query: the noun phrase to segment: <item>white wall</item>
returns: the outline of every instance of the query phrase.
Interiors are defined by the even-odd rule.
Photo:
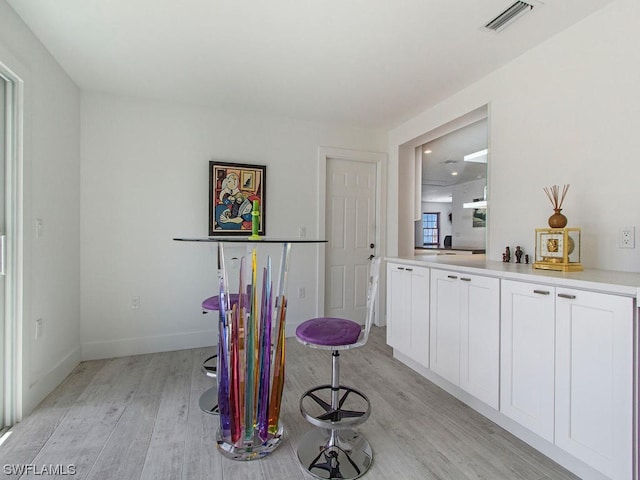
[[[79,297],[80,249],[79,240],[80,190],[79,180],[80,168],[80,97],[79,90],[4,0],[0,0],[0,61],[20,76],[24,83],[24,134],[22,219],[24,240],[22,246],[23,285],[21,337],[21,387],[23,414],[27,414],[38,403],[77,365],[80,359],[80,302]],[[43,319],[43,337],[35,340],[35,321],[38,317]],[[43,220],[43,237],[35,239],[34,231],[36,218]]]
[[[321,238],[325,234],[317,231],[317,184],[318,146],[329,146],[368,151],[383,151],[386,147],[384,133],[257,115],[230,114],[202,108],[84,93],[82,97],[82,280],[81,301],[82,323],[82,354],[85,359],[215,344],[215,316],[201,314],[200,302],[216,292],[216,263],[212,244],[193,244],[171,241],[175,237],[206,237],[208,232],[208,161],[215,160],[267,165],[266,208],[267,236],[297,238],[299,226],[306,226],[308,238]],[[317,294],[316,246],[294,245],[289,285],[306,287],[306,298],[300,299],[290,291],[287,321],[290,333],[298,323],[316,314]],[[140,296],[141,309],[131,310],[132,296]]]
[[[640,175],[640,164],[635,157],[640,148],[640,64],[637,60],[640,41],[640,2],[633,0],[616,0],[608,6],[526,53],[514,61],[436,106],[389,132],[389,159],[388,254],[398,252],[398,238],[413,230],[413,224],[399,223],[395,226],[398,193],[406,190],[398,181],[398,153],[400,145],[484,104],[489,104],[490,153],[488,187],[489,203],[488,254],[490,259],[500,260],[505,245],[522,245],[526,254],[534,251],[534,228],[545,227],[551,208],[542,188],[554,184],[571,184],[563,211],[569,219],[569,226],[581,226],[583,235],[582,260],[586,267],[640,272],[640,244],[633,250],[618,250],[616,242],[619,227],[629,225],[640,227],[640,210],[637,206],[637,186]]]

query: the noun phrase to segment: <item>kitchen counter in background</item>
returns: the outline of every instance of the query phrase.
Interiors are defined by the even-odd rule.
[[[431,254],[442,255],[450,255],[473,254],[485,254],[486,252],[485,248],[472,247],[459,247],[415,247],[415,255],[427,255]]]

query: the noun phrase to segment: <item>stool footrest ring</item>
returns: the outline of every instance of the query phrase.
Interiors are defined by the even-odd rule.
[[[333,389],[331,385],[321,385],[310,389],[304,393],[300,400],[300,410],[304,418],[313,425],[322,428],[334,430],[352,428],[365,422],[369,417],[371,410],[370,400],[361,392],[348,386],[340,386],[337,391],[338,397],[337,407],[332,406]]]
[[[214,354],[203,361],[201,369],[202,373],[208,377],[213,378],[217,378],[217,354]]]

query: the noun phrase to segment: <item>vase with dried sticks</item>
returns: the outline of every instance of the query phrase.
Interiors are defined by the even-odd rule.
[[[555,213],[548,218],[548,223],[551,228],[564,228],[567,224],[568,221],[566,216],[561,213],[562,209],[562,204],[570,185],[566,184],[561,189],[557,184],[550,187],[545,187],[543,188],[552,205],[554,212]]]

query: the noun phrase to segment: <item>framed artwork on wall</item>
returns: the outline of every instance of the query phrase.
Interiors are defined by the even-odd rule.
[[[259,212],[259,235],[264,236],[266,231],[265,224],[266,208],[265,204],[266,190],[266,166],[223,162],[219,161],[209,161],[209,236],[236,235],[240,236],[244,235],[249,236],[252,232],[252,212],[254,201],[258,200]]]
[[[472,224],[473,228],[479,228],[477,227],[485,228],[486,226],[486,208],[481,208],[483,209],[474,209],[473,211]]]
[[[473,209],[472,224],[473,228],[486,228],[486,208],[477,208]],[[484,199],[479,198],[477,199],[473,199],[473,202],[478,202]]]

